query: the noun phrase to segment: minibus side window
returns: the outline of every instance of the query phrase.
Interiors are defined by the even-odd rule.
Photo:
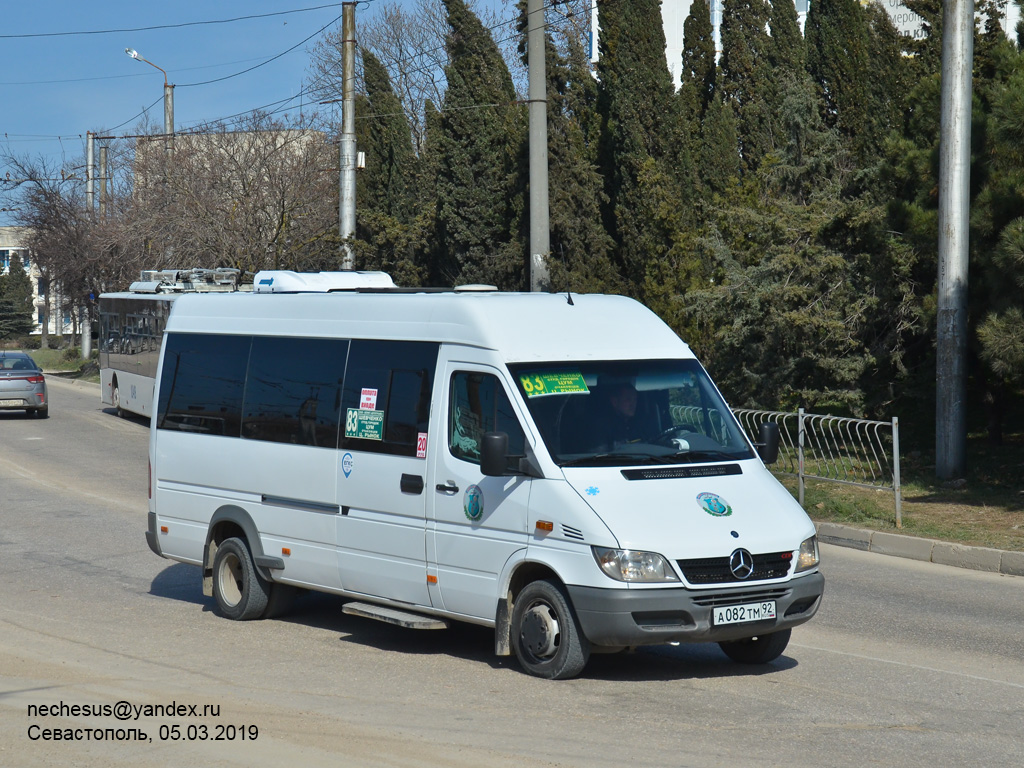
[[[244,387],[251,342],[251,336],[173,333],[167,335],[166,350],[160,385],[157,427],[162,429],[239,438]]]
[[[476,464],[480,464],[480,446],[483,434],[490,431],[505,432],[509,438],[509,456],[522,456],[525,452],[525,434],[498,377],[480,372],[457,372],[452,375],[449,414],[449,450],[454,457]],[[509,470],[515,470],[518,465],[518,459],[509,458]]]
[[[255,337],[250,358],[243,410],[242,438],[334,449],[337,445],[342,383],[349,344],[346,340],[279,337]]]
[[[419,434],[427,434],[429,427],[430,396],[439,348],[439,344],[432,342],[369,340],[352,340],[345,374],[341,408],[341,427],[340,448],[416,457]]]

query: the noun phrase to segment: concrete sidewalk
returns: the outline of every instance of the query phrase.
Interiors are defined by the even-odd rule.
[[[958,544],[886,532],[861,529],[834,523],[816,523],[819,540],[825,543],[940,564],[1009,575],[1024,576],[1024,552],[1015,552]]]

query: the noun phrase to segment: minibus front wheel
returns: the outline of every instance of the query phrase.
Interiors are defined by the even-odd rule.
[[[560,584],[549,580],[537,580],[526,585],[517,596],[513,607],[511,631],[514,651],[521,666],[530,674],[547,679],[568,679],[580,674],[588,661],[590,650],[590,643],[583,634],[569,600]]]
[[[220,543],[216,551],[213,566],[213,592],[219,610],[225,617],[235,620],[248,620],[259,618],[267,608],[271,584],[262,578],[256,571],[249,548],[243,540],[238,538],[229,538]]]

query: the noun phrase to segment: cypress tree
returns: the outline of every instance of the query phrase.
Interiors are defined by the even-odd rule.
[[[490,33],[462,0],[443,0],[448,16],[449,31],[446,41],[449,63],[445,70],[448,85],[439,122],[437,192],[437,234],[445,252],[440,262],[446,280],[457,282],[486,282],[506,288],[520,288],[524,285],[525,245],[523,238],[523,161],[525,157],[526,115],[522,107],[515,104],[516,94],[509,71]]]
[[[558,290],[569,289],[580,292],[619,292],[623,287],[611,259],[613,241],[604,228],[601,216],[601,206],[605,198],[602,179],[597,166],[597,138],[599,134],[599,118],[596,111],[597,85],[590,73],[588,58],[578,37],[570,33],[565,36],[565,56],[560,56],[549,36],[546,46],[546,60],[548,113],[550,244],[549,268],[552,288]]]
[[[690,217],[692,174],[685,133],[665,58],[665,42],[658,0],[607,0],[599,5],[601,24],[598,101],[602,122],[601,159],[608,199],[605,216],[606,226],[616,242],[621,268],[626,278],[641,290],[649,265],[666,260],[678,234],[677,225],[667,220],[666,213]]]
[[[370,209],[406,222],[412,210],[409,185],[414,173],[415,158],[412,142],[412,132],[399,100],[394,91],[387,71],[374,54],[366,49],[361,49],[366,97],[365,142],[360,142],[366,154],[366,170],[358,176],[362,187],[359,198]]]
[[[766,30],[769,14],[769,7],[765,0],[735,0],[724,4],[721,28],[722,54],[718,82],[724,99],[730,104],[736,117],[741,157],[746,170],[756,170],[773,144],[770,106],[768,99],[772,90],[771,72],[767,56],[769,40]]]
[[[769,63],[774,73],[782,72],[793,76],[804,71],[806,63],[806,49],[803,36],[800,30],[798,17],[793,0],[775,0],[771,4],[769,19],[770,37],[767,53]]]
[[[731,185],[737,183],[740,175],[740,161],[736,121],[731,104],[725,101],[720,93],[716,93],[709,105],[701,127],[700,142],[697,164],[698,175],[704,188],[713,192],[722,193]]]
[[[870,101],[868,97],[869,82],[872,74],[869,64],[870,46],[866,14],[857,0],[821,0],[811,5],[806,24],[807,66],[821,99],[823,119],[828,126],[838,128],[843,137],[853,142],[859,155],[863,148],[856,141],[872,117],[868,112]]]
[[[679,97],[682,104],[683,117],[691,127],[691,134],[696,135],[714,93],[716,68],[714,43],[709,4],[706,0],[693,0],[689,13],[684,23],[681,82]]]
[[[420,228],[417,224],[413,184],[417,162],[413,150],[411,129],[384,67],[372,52],[361,49],[365,93],[357,98],[356,124],[357,144],[366,156],[366,168],[357,175],[357,223],[354,247],[358,266],[367,269],[379,269],[389,272],[399,285],[419,285],[423,280],[423,271],[416,258],[416,245],[420,238]]]
[[[775,0],[771,5],[769,20],[770,34],[766,50],[768,67],[766,79],[766,95],[771,142],[767,148],[778,156],[793,138],[785,118],[785,104],[797,94],[802,94],[810,84],[806,69],[806,49],[799,25],[798,18],[793,0]]]

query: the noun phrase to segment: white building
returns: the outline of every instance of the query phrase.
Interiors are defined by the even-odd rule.
[[[32,332],[33,335],[41,334],[44,320],[46,316],[47,295],[51,288],[47,279],[42,277],[27,245],[28,228],[8,226],[0,228],[0,274],[8,275],[12,262],[12,257],[17,256],[28,273],[32,284],[35,327]],[[70,335],[73,331],[73,323],[70,311],[65,311],[61,317],[60,303],[57,296],[50,296],[50,315],[48,333],[55,335]]]

